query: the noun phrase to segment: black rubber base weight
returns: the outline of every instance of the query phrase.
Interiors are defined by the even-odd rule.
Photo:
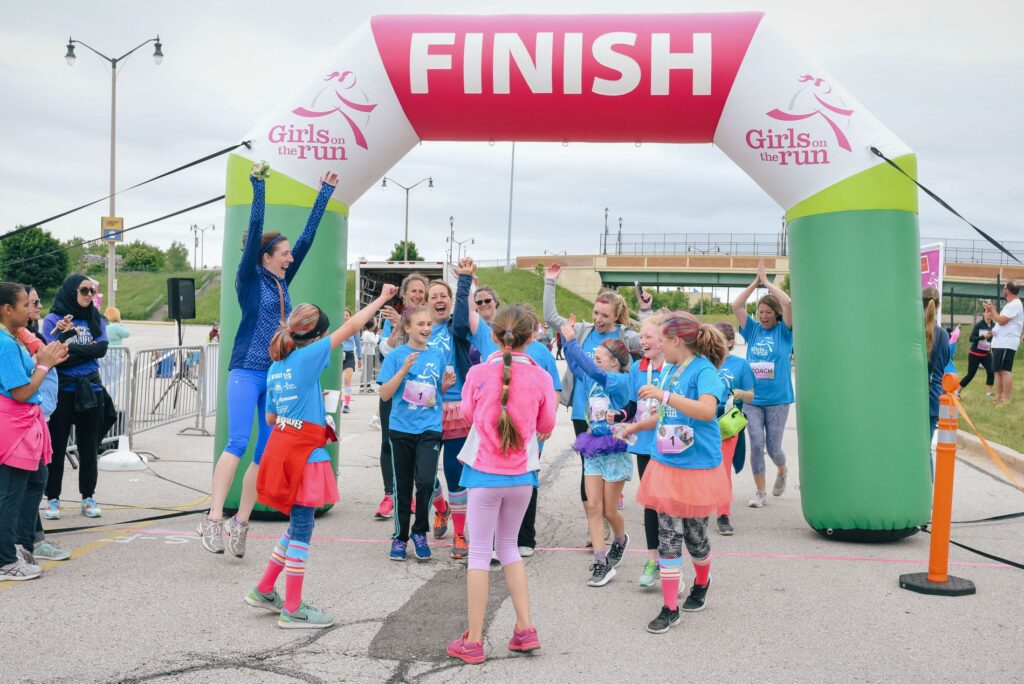
[[[907,528],[870,530],[872,529],[863,529],[815,528],[815,531],[825,538],[837,541],[861,543],[883,543],[896,541],[913,535],[920,531],[920,527],[911,527]]]
[[[922,572],[918,573],[904,574],[899,577],[899,583],[901,588],[923,594],[946,596],[959,596],[972,595],[977,592],[973,581],[949,575],[947,582],[943,583],[930,582],[927,578],[928,573]]]

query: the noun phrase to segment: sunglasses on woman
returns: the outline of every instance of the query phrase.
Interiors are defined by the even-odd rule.
[[[78,289],[78,292],[83,295],[87,295],[91,296],[96,294],[96,290],[94,288],[83,286]]]
[[[490,298],[485,298],[487,299],[479,299],[475,301],[476,305],[480,306],[484,305],[488,305],[494,302],[494,299]]]

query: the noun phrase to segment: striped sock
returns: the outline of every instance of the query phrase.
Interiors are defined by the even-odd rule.
[[[710,553],[707,557],[699,561],[694,559],[693,561],[693,565],[695,572],[695,577],[694,584],[702,586],[706,586],[708,583],[710,571],[711,558]]]
[[[449,509],[444,497],[444,491],[439,481],[435,480],[435,488],[433,492],[433,497],[432,501],[434,509],[438,513],[444,514]]]
[[[464,536],[465,522],[467,506],[468,490],[463,488],[461,491],[449,491],[449,503],[455,535]]]
[[[286,584],[284,607],[288,612],[294,612],[299,606],[301,601],[302,587],[304,577],[306,561],[308,557],[308,543],[291,541],[288,548],[285,566]]]
[[[663,595],[664,605],[673,611],[678,610],[678,597],[681,578],[681,570],[682,558],[668,559],[659,556],[659,564]]]
[[[281,572],[285,568],[286,554],[290,541],[290,537],[286,532],[276,543],[264,572],[259,583],[257,585],[257,589],[262,593],[268,593],[272,591]]]
[[[343,401],[344,405],[350,405],[351,395],[352,391],[350,386],[348,387],[344,387],[343,392],[344,396]]]

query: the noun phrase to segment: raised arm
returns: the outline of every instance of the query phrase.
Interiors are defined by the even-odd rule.
[[[788,294],[773,282],[768,279],[763,260],[758,264],[758,277],[767,290],[778,299],[783,308],[783,321],[789,329],[793,329],[792,302]]]
[[[585,375],[589,376],[603,388],[607,386],[609,378],[608,374],[596,366],[592,359],[587,356],[579,345],[574,335],[571,339],[567,337],[563,349],[570,371],[576,376]],[[563,326],[563,330],[569,326]]]
[[[464,257],[459,260],[458,278],[453,316],[453,334],[462,339],[471,339],[477,328],[479,317],[474,307],[470,306],[469,301],[473,275],[476,268],[472,258]]]
[[[265,209],[265,181],[255,175],[257,168],[261,164],[254,164],[253,169],[253,175],[250,175],[250,181],[253,187],[253,197],[250,214],[249,225],[241,259],[236,276],[240,280],[254,280],[257,276],[256,267],[259,263],[259,253],[263,229]]]
[[[331,334],[331,348],[334,349],[341,345],[347,338],[358,334],[377,311],[397,293],[398,288],[390,284],[385,284],[379,297],[362,309],[357,312],[346,322]]]
[[[292,256],[294,260],[287,269],[285,275],[286,282],[290,283],[297,273],[314,240],[316,232],[324,214],[329,201],[338,183],[338,175],[333,172],[327,172],[321,179],[321,185],[305,227],[300,236],[292,248]]]
[[[759,277],[755,277],[754,281],[748,286],[736,297],[732,303],[732,309],[737,320],[739,329],[745,328],[748,317],[746,309],[746,305],[751,295],[757,288],[760,281]]]
[[[561,328],[565,324],[566,319],[558,314],[556,307],[555,292],[556,294],[556,283],[561,271],[561,265],[556,263],[548,267],[545,274],[543,300],[543,313],[545,321],[556,330]]]

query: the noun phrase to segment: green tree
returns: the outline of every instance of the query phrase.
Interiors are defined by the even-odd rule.
[[[66,252],[61,249],[62,245],[48,231],[35,227],[12,236],[0,241],[0,275],[4,280],[32,285],[40,291],[50,290],[57,287],[68,273],[68,261]]]
[[[422,261],[423,258],[418,251],[414,242],[408,241],[408,258],[405,257],[405,247],[406,243],[404,240],[396,243],[392,252],[388,259],[390,261],[401,261],[405,260],[412,261]]]
[[[154,272],[159,271],[163,268],[165,261],[165,253],[157,247],[140,241],[135,241],[126,246],[122,268],[126,271],[145,271]]]
[[[167,270],[171,272],[178,272],[191,270],[189,262],[189,255],[188,250],[184,243],[175,240],[166,251],[166,262]]]
[[[786,273],[786,275],[779,277],[778,280],[779,287],[788,294],[791,294],[790,289],[790,275]]]

